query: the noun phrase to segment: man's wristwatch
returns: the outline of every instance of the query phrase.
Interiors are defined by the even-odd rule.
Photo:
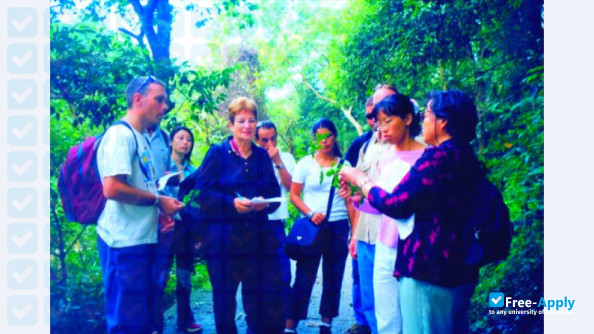
[[[275,166],[276,169],[280,169],[279,170],[284,168],[285,167],[283,163],[281,162],[280,164],[276,165]]]
[[[309,220],[311,220],[314,214],[314,213],[315,212],[311,211],[306,214],[306,215]]]

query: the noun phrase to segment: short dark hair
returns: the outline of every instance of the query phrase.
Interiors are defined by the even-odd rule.
[[[255,133],[255,139],[258,140],[259,140],[259,136],[258,132],[260,128],[269,129],[274,129],[275,133],[277,133],[277,129],[275,125],[272,121],[268,120],[266,120],[258,122]]]
[[[191,156],[193,149],[195,141],[194,140],[194,136],[192,132],[188,127],[184,126],[177,126],[171,131],[170,136],[170,141],[173,142],[173,139],[176,133],[182,130],[184,130],[188,132],[191,138],[192,142],[189,152],[184,156],[183,161],[184,163],[190,161]],[[170,152],[172,149],[171,147]]]
[[[140,76],[133,79],[128,85],[126,89],[126,95],[127,107],[131,108],[133,104],[133,98],[134,94],[139,93],[143,96],[146,96],[147,90],[150,83],[155,83],[165,87],[165,83],[154,76],[151,75],[147,76]]]
[[[317,121],[316,121],[312,127],[312,133],[314,137],[315,137],[317,130],[321,128],[328,129],[334,136],[335,137],[334,148],[333,152],[335,156],[342,157],[342,154],[338,145],[338,134],[337,129],[334,123],[330,120],[326,118],[322,118]]]
[[[416,112],[413,104],[408,96],[397,93],[388,96],[375,105],[373,112],[377,114],[377,113],[381,112],[387,115],[396,116],[404,120],[408,114],[412,114],[412,121],[409,127],[409,133],[411,137],[415,137],[421,132],[420,117]]]
[[[428,104],[437,118],[447,119],[447,123],[445,129],[452,138],[464,141],[469,142],[476,138],[476,127],[478,123],[478,116],[476,107],[472,98],[468,95],[458,90],[448,90],[446,91],[433,91],[429,93]]]

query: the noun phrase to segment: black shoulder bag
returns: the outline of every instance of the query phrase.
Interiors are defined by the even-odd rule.
[[[304,257],[321,252],[322,248],[321,241],[323,239],[324,231],[324,226],[329,220],[335,189],[331,184],[331,188],[326,213],[325,220],[319,225],[314,224],[308,217],[303,217],[296,219],[286,239],[284,251],[287,256],[293,260],[297,260]]]

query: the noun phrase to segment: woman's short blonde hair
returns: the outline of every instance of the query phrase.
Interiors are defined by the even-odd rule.
[[[257,107],[255,102],[251,99],[241,96],[243,97],[238,97],[232,100],[228,107],[229,120],[232,124],[234,121],[234,119],[237,114],[244,111],[252,112],[257,120]]]

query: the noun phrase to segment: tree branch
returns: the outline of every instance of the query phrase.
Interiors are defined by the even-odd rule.
[[[119,28],[118,30],[132,37],[138,41],[138,43],[144,46],[144,41],[143,43],[144,35],[142,29],[141,32],[137,35],[128,30],[124,28]]]
[[[363,133],[362,127],[352,115],[352,111],[353,107],[351,106],[347,108],[343,106],[339,106],[344,115],[355,128],[359,136]],[[304,75],[301,75],[302,81],[314,94],[317,97],[332,104],[337,105],[337,101],[324,96],[321,94],[306,80]]]

